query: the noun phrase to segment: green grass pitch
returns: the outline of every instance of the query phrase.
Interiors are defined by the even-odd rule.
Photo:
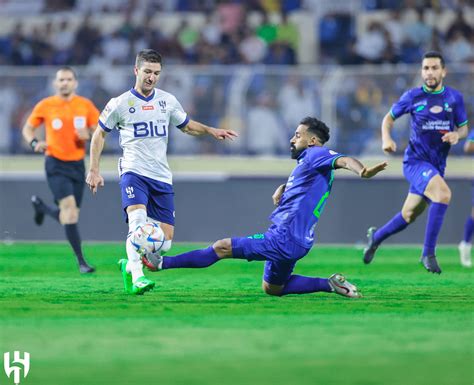
[[[73,385],[178,384],[189,385],[264,384],[281,385],[473,385],[474,379],[473,271],[459,267],[456,247],[441,247],[438,252],[443,274],[436,276],[425,272],[418,262],[419,248],[388,247],[380,249],[372,265],[366,266],[361,263],[361,251],[350,247],[315,247],[310,254],[298,263],[295,273],[326,277],[335,272],[341,272],[360,287],[365,298],[354,300],[327,293],[288,296],[281,298],[266,296],[260,290],[263,263],[232,260],[223,261],[207,269],[193,270],[176,270],[148,274],[157,280],[156,290],[138,298],[123,294],[121,277],[114,263],[124,255],[122,244],[87,244],[84,249],[89,259],[99,270],[92,276],[79,276],[71,252],[65,244],[15,244],[0,246],[0,353],[17,350],[31,353],[31,370],[23,385]],[[173,253],[189,250],[195,245],[174,245]],[[0,385],[13,383],[0,368]]]

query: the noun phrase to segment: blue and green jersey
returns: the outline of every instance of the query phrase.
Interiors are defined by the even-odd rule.
[[[411,116],[411,132],[408,146],[405,151],[404,161],[419,160],[425,161],[430,163],[438,169],[443,176],[446,164],[446,159],[450,149],[450,144],[442,142],[441,138],[445,133],[453,131],[458,127],[462,127],[468,123],[462,94],[458,91],[449,87],[443,87],[440,91],[430,92],[425,86],[411,89],[404,93],[401,97],[392,107],[390,111],[392,117],[396,119],[405,114],[409,113]]]
[[[288,179],[285,191],[276,210],[271,214],[270,219],[274,225],[269,229],[273,232],[285,233],[301,246],[308,248],[312,247],[314,240],[314,229],[324,208],[332,186],[335,160],[343,155],[324,147],[314,146],[303,151],[297,160],[297,164]]]

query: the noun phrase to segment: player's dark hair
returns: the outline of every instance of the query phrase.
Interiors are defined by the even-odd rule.
[[[156,51],[152,49],[144,49],[137,54],[135,66],[138,68],[145,62],[154,63],[162,63],[162,58],[160,54]]]
[[[308,131],[317,136],[322,144],[326,143],[330,139],[329,131],[329,127],[323,122],[314,117],[307,117],[303,118],[299,124],[307,126]]]
[[[440,59],[440,62],[443,69],[445,66],[445,62],[444,58],[440,52],[436,51],[429,51],[424,54],[423,59],[430,58],[436,58]]]
[[[61,66],[57,71],[57,72],[62,71],[68,71],[72,73],[74,77],[75,80],[77,80],[77,75],[75,71],[72,67],[68,66]]]

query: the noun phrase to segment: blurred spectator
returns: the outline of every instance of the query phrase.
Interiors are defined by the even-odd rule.
[[[298,76],[289,76],[280,90],[278,96],[278,102],[279,110],[283,117],[287,131],[292,133],[299,123],[302,117],[318,115],[318,114],[314,92],[315,88],[310,89],[310,84],[307,79],[304,79]]]
[[[371,22],[368,26],[367,31],[358,37],[355,47],[355,51],[359,56],[363,58],[366,63],[376,64],[381,63],[385,52],[388,48],[387,35],[385,30],[381,24],[377,22]]]
[[[432,27],[424,21],[425,11],[423,8],[419,8],[409,16],[404,26],[406,40],[407,40],[417,46],[420,46],[423,50],[427,48],[431,40],[432,34]]]
[[[473,39],[471,35],[471,41],[468,41],[466,37],[463,34],[461,30],[455,30],[448,41],[445,47],[445,52],[447,61],[456,63],[463,62],[474,62],[474,50]]]
[[[267,47],[265,41],[255,34],[249,27],[244,30],[244,36],[243,40],[239,43],[239,51],[242,57],[244,63],[250,64],[257,63],[261,62],[266,55]]]
[[[467,39],[474,34],[474,28],[467,23],[465,19],[465,16],[461,9],[457,9],[456,18],[451,24],[448,28],[446,34],[446,38],[448,41],[453,39],[455,34],[458,32]]]
[[[283,43],[287,44],[289,48],[296,52],[298,48],[299,36],[299,32],[297,26],[293,23],[288,20],[288,13],[282,13],[281,23],[276,26],[276,40]]]
[[[334,60],[342,60],[348,56],[344,42],[348,42],[353,41],[353,19],[350,14],[342,13],[337,13],[333,14],[327,14],[321,18],[319,25],[320,52],[321,58],[320,62],[323,64],[333,63]]]
[[[275,155],[282,154],[288,147],[288,139],[277,115],[273,109],[274,103],[270,94],[263,91],[256,99],[256,104],[248,108],[247,129],[247,146],[249,155]]]
[[[110,61],[116,64],[126,64],[131,54],[131,49],[130,40],[121,34],[118,29],[111,34],[105,36],[101,43],[102,52],[106,58]]]
[[[50,42],[52,47],[56,52],[55,56],[56,60],[56,64],[60,65],[65,64],[70,60],[71,54],[71,50],[74,45],[75,41],[75,34],[73,30],[67,20],[63,20],[59,25],[58,30],[52,34],[50,38]]]
[[[389,18],[384,24],[384,25],[390,36],[391,41],[396,55],[399,55],[402,43],[405,39],[405,32],[403,23],[402,18],[402,13],[400,9],[395,9],[389,14]]]
[[[183,19],[178,29],[177,39],[185,55],[185,59],[188,63],[197,61],[196,43],[197,44],[199,37],[199,33],[196,29],[189,25],[187,20]]]
[[[257,27],[256,31],[256,35],[269,45],[275,41],[277,37],[277,29],[276,25],[270,22],[268,15],[265,11],[262,15],[263,18],[261,24]]]
[[[203,40],[207,43],[211,45],[216,45],[220,43],[222,34],[219,25],[217,21],[217,15],[213,13],[206,13],[206,19],[205,24],[201,32]]]
[[[274,42],[269,48],[265,57],[262,63],[269,65],[292,65],[296,64],[295,55],[294,51],[287,43],[283,42]]]
[[[229,0],[224,0],[218,5],[217,12],[220,24],[220,30],[223,32],[221,33],[230,35],[238,30],[242,24],[244,19],[244,9],[242,5],[238,3],[234,3]]]

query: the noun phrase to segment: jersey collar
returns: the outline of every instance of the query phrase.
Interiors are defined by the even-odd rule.
[[[424,92],[430,94],[440,94],[444,92],[445,88],[444,86],[438,91],[430,91],[423,83],[423,86],[422,87]]]
[[[133,88],[131,88],[130,91],[133,95],[142,100],[146,102],[152,100],[155,95],[155,89],[153,89],[153,92],[147,97],[145,97],[139,93]]]

